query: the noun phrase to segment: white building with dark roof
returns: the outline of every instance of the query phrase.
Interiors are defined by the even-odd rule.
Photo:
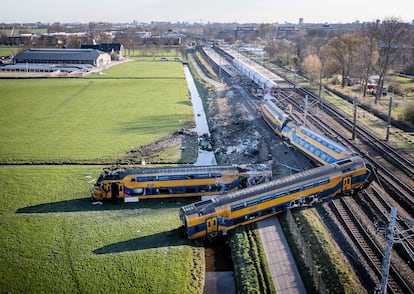
[[[28,49],[16,55],[13,60],[14,64],[51,64],[60,65],[83,64],[89,64],[93,66],[103,66],[109,64],[111,61],[111,56],[107,53],[94,49]]]

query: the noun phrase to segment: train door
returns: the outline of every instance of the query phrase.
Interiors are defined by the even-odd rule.
[[[352,177],[345,177],[344,179],[343,177],[342,190],[343,192],[352,190]]]
[[[214,234],[218,229],[218,225],[217,218],[209,218],[211,219],[207,219],[206,223],[207,227],[207,234]]]
[[[111,183],[111,197],[114,201],[115,200],[119,198],[119,183]]]

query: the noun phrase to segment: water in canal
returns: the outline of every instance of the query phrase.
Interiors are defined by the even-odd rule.
[[[222,241],[205,246],[205,254],[206,272],[204,293],[214,293],[218,294],[225,293],[235,293],[234,272],[230,249],[228,242]],[[197,132],[199,139],[205,134],[210,135],[209,129],[206,116],[201,98],[195,85],[194,80],[188,67],[185,64],[184,69],[193,107],[196,126],[193,131]],[[197,161],[193,164],[198,166],[217,165],[213,150],[211,151],[201,150],[199,147]],[[203,198],[210,198],[214,196],[205,196]]]
[[[196,87],[194,80],[189,69],[187,65],[184,65],[184,69],[185,75],[190,93],[192,105],[193,105],[195,121],[196,126],[193,130],[198,134],[199,139],[205,134],[210,135],[209,129],[206,116],[201,98]],[[199,166],[216,165],[217,163],[213,151],[202,150],[199,148],[198,152],[198,156],[196,161],[193,165]]]

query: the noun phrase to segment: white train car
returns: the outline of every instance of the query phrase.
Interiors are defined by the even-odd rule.
[[[273,77],[271,72],[265,73],[266,69],[259,65],[247,59],[243,60],[239,59],[233,59],[233,66],[237,69],[244,75],[251,79],[254,83],[258,85],[258,87],[264,90],[265,94],[270,94],[274,96],[280,91],[280,87],[277,82],[276,82],[270,78]],[[273,74],[276,80],[279,77]]]

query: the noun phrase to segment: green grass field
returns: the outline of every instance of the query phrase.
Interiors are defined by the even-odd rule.
[[[145,60],[139,60],[134,59],[133,61],[123,63],[107,70],[102,71],[102,73],[98,75],[90,75],[89,78],[141,78],[164,79],[168,80],[173,79],[184,79],[184,74],[181,63],[172,61],[168,62],[162,62],[157,58],[154,60],[146,58]]]
[[[145,201],[135,204],[116,204],[106,203],[101,206],[93,206],[88,198],[92,180],[84,175],[96,176],[99,171],[99,167],[68,167],[29,166],[25,167],[0,167],[0,182],[2,189],[0,215],[0,257],[2,266],[0,270],[0,291],[4,293],[179,293],[196,293],[200,282],[191,276],[199,276],[195,271],[200,271],[204,264],[193,258],[198,255],[193,252],[202,249],[192,248],[179,232],[180,222],[178,216],[179,206],[187,203],[166,201]]]
[[[89,199],[92,185],[103,166],[69,165],[40,165],[4,166],[0,167],[0,292],[5,293],[201,293],[204,285],[204,259],[203,250],[190,244],[180,233],[179,208],[190,200],[170,201],[144,201],[132,204],[110,203],[94,206]],[[132,148],[150,143],[193,122],[193,114],[182,69],[178,64],[155,62],[143,66],[130,61],[120,68],[114,67],[106,72],[112,79],[50,79],[0,80],[0,163],[59,163],[63,162],[82,163],[111,162]],[[154,77],[157,73],[160,78],[138,78],[131,73],[136,73],[138,68]]]
[[[0,100],[0,162],[7,163],[51,163],[72,162],[81,163],[90,162],[109,163],[122,156],[129,150],[157,140],[192,123],[194,119],[183,72],[175,63],[152,62],[137,66],[138,62],[130,62],[111,68],[106,72],[115,79],[41,79],[19,80],[0,80],[1,93]],[[152,77],[159,75],[159,79],[138,79],[122,78],[136,72],[150,72]]]
[[[19,52],[25,49],[18,47],[1,46],[0,49],[0,56],[6,56],[15,55]]]

